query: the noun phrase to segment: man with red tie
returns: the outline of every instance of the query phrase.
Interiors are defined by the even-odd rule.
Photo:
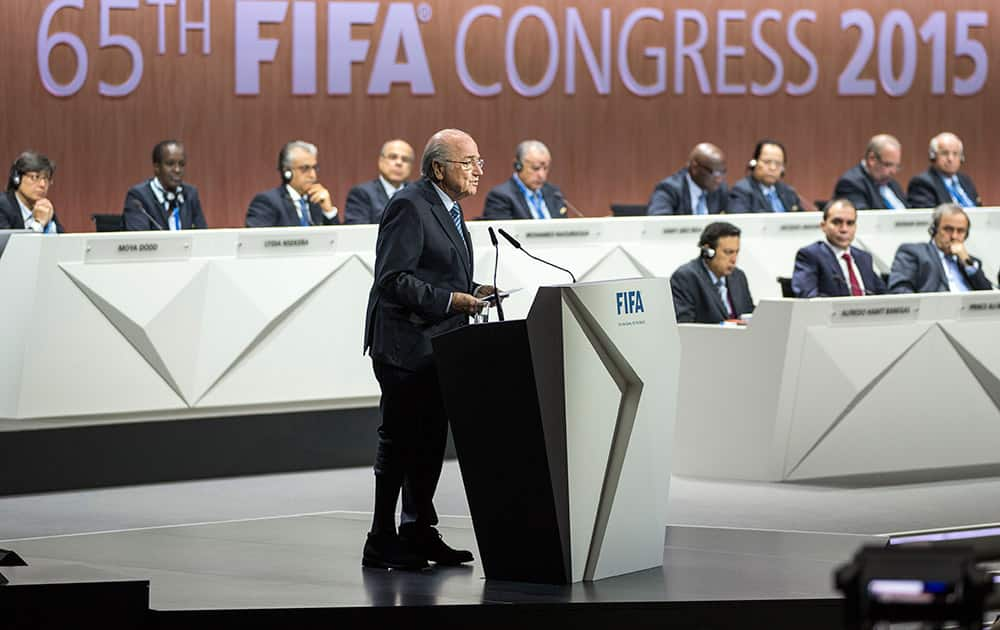
[[[871,254],[852,246],[856,231],[857,210],[851,201],[844,199],[836,199],[826,204],[820,226],[826,238],[802,248],[797,252],[792,280],[792,289],[795,296],[804,298],[821,297],[856,296],[886,293],[886,287],[881,277],[873,271]]]

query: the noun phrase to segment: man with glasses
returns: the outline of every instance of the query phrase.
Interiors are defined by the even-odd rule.
[[[124,204],[123,221],[125,230],[161,230],[172,231],[192,229],[205,229],[207,225],[196,188],[183,182],[186,165],[185,147],[177,140],[165,140],[154,146],[152,156],[154,176],[150,179],[133,186],[127,193]]]
[[[547,181],[551,162],[551,154],[546,145],[537,140],[525,140],[517,145],[513,165],[514,173],[510,179],[492,189],[487,195],[484,206],[483,219],[492,220],[523,219],[557,219],[566,217],[566,205],[560,189]]]
[[[907,209],[906,198],[900,185],[894,178],[901,166],[901,145],[898,139],[888,134],[880,134],[872,137],[867,146],[862,161],[842,175],[836,184],[833,195],[834,199],[845,198],[852,202],[858,210],[873,209]]]
[[[733,214],[737,213],[796,212],[801,210],[799,197],[794,189],[782,181],[785,175],[786,155],[784,145],[774,140],[761,140],[756,144],[753,155],[747,165],[748,175],[739,181],[730,189],[727,206],[727,213]]]
[[[965,161],[964,146],[961,140],[954,133],[943,132],[931,139],[929,145],[929,159],[931,163],[928,170],[913,177],[909,183],[907,193],[909,206],[913,208],[931,208],[946,203],[955,203],[963,207],[974,207],[983,205],[971,177],[959,171]]]
[[[654,189],[647,210],[647,215],[692,215],[718,214],[727,211],[728,190],[725,183],[726,165],[724,154],[718,147],[709,143],[700,143],[694,147],[690,155],[688,164],[676,173],[659,182]]]
[[[336,225],[338,210],[333,204],[330,193],[318,180],[318,149],[312,144],[302,141],[294,141],[286,144],[279,153],[278,168],[282,181],[280,187],[257,194],[250,203],[246,218],[246,227],[264,227]]]
[[[442,467],[447,431],[447,420],[432,352],[431,337],[467,325],[469,316],[484,308],[481,298],[494,292],[493,287],[474,283],[472,243],[458,202],[476,193],[484,166],[476,142],[466,133],[452,128],[436,132],[426,144],[421,163],[422,178],[393,196],[384,210],[377,237],[374,279],[367,305],[364,350],[370,351],[374,373],[381,389],[379,437],[375,461],[375,498],[372,527],[364,546],[362,563],[364,567],[415,570],[426,568],[429,560],[440,565],[458,565],[474,559],[470,551],[453,549],[440,538],[433,498]],[[394,513],[402,491],[401,523],[397,532]]]
[[[405,186],[410,175],[414,158],[414,152],[411,146],[400,138],[386,142],[382,147],[379,154],[378,167],[379,174],[374,180],[357,185],[351,188],[347,196],[344,212],[344,224],[376,224],[380,222],[384,208],[390,199]]]
[[[965,292],[976,290],[989,290],[993,287],[983,272],[981,260],[970,255],[965,245],[971,227],[969,218],[962,207],[953,203],[939,205],[933,212],[931,226],[927,229],[932,239],[926,243],[911,243],[899,245],[890,270],[889,293]]]
[[[18,156],[10,170],[6,193],[0,196],[0,229],[25,229],[49,234],[62,233],[63,229],[55,214],[54,206],[47,196],[54,176],[55,165],[48,157],[33,151],[27,151]]]

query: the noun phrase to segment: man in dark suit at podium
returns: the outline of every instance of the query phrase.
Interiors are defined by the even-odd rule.
[[[182,182],[186,165],[186,154],[182,144],[175,140],[166,140],[157,144],[152,151],[154,177],[130,188],[126,195],[123,213],[124,230],[185,230],[194,228],[205,229],[207,225],[196,188]]]
[[[716,324],[728,320],[738,320],[742,314],[753,312],[754,307],[746,276],[736,265],[740,244],[741,229],[727,222],[713,222],[706,226],[698,240],[699,256],[678,268],[670,278],[676,321],[680,323],[701,323]]]
[[[413,148],[405,141],[397,139],[386,142],[381,148],[378,163],[379,175],[373,180],[352,187],[348,193],[344,210],[344,224],[379,224],[383,210],[391,197],[405,186],[410,175],[414,158]]]
[[[647,215],[692,215],[717,214],[726,212],[728,192],[725,184],[726,168],[725,156],[717,146],[709,143],[700,143],[693,148],[687,166],[656,184],[647,208]]]
[[[363,566],[375,568],[418,569],[426,567],[429,560],[445,566],[472,561],[472,552],[450,548],[439,536],[433,497],[442,467],[447,431],[447,420],[432,354],[431,337],[468,324],[468,316],[482,310],[481,297],[492,294],[493,288],[474,283],[471,241],[458,201],[476,193],[484,165],[475,141],[465,132],[449,128],[432,135],[422,156],[422,179],[398,192],[387,205],[379,229],[376,247],[375,277],[367,308],[364,348],[370,350],[374,372],[381,388],[379,440],[375,464],[375,499],[373,523],[364,548]],[[395,509],[402,488],[403,506],[398,535],[395,523]]]
[[[962,142],[955,134],[943,132],[931,139],[929,146],[929,159],[931,164],[928,170],[913,177],[909,183],[907,192],[909,206],[915,208],[933,208],[946,203],[955,203],[963,207],[981,206],[982,202],[971,178],[966,174],[959,172],[965,161],[964,146]]]
[[[836,183],[833,198],[847,198],[858,210],[873,209],[907,209],[906,199],[901,187],[894,178],[901,164],[901,145],[898,139],[888,134],[879,134],[870,139],[861,162],[844,173]]]
[[[283,183],[276,188],[258,194],[251,200],[246,217],[246,227],[268,227],[334,225],[339,223],[337,217],[338,211],[329,192],[319,181],[318,148],[314,145],[300,140],[286,143],[279,153],[278,168]]]
[[[489,191],[486,198],[482,218],[488,220],[533,219],[552,219],[565,218],[567,209],[565,201],[559,188],[547,181],[551,163],[551,153],[544,143],[536,140],[525,140],[517,145],[513,165],[514,173],[510,179]]]
[[[828,203],[824,209],[821,226],[825,239],[802,248],[797,252],[792,280],[792,289],[796,297],[807,298],[820,297],[860,296],[871,294],[884,294],[887,290],[880,276],[874,272],[871,255],[852,245],[856,232],[857,211],[848,199],[837,199]]]
[[[992,289],[992,285],[984,274],[981,261],[969,254],[965,244],[971,227],[969,217],[960,205],[949,203],[937,207],[932,216],[932,223],[928,230],[932,239],[927,243],[911,243],[899,245],[890,271],[889,292],[894,293],[961,292]]]

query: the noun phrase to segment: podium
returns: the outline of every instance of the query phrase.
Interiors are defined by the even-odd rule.
[[[680,351],[669,286],[665,279],[648,278],[541,287],[526,319],[468,326],[434,338],[434,352],[484,570],[488,579],[560,584],[594,580],[662,565]]]

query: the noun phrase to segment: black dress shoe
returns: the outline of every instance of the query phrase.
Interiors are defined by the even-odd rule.
[[[428,568],[428,564],[425,558],[413,552],[394,534],[377,534],[369,533],[363,551],[362,566],[370,568],[408,570],[420,570]]]
[[[407,549],[425,559],[446,566],[454,566],[473,561],[473,555],[471,551],[454,549],[445,543],[437,529],[432,527],[419,529],[415,528],[407,528],[405,526],[400,528],[400,541]]]

